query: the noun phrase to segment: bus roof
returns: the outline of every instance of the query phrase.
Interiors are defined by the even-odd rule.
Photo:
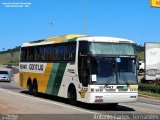
[[[121,43],[135,43],[133,41],[126,39],[119,38],[113,37],[107,37],[103,36],[105,37],[101,36],[94,36],[92,37],[81,37],[76,40],[80,41],[84,41],[97,42],[108,42]]]
[[[70,35],[59,36],[46,39],[38,41],[26,43],[23,43],[21,47],[36,46],[45,45],[59,43],[74,41],[83,41],[98,42],[107,42],[122,43],[133,43],[133,41],[125,39],[113,37],[107,37],[97,36],[91,37],[86,35],[80,34],[68,34]]]
[[[38,41],[40,42],[34,41],[36,42],[23,43],[21,47],[36,46],[43,45],[52,44],[66,42],[72,41],[76,41],[77,38],[86,36],[87,35],[79,34],[68,34],[70,35],[65,35],[61,36],[53,37],[42,40]]]

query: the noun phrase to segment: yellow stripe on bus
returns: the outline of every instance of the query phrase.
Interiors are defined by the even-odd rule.
[[[54,41],[56,42],[54,43],[60,43],[66,40],[71,39],[76,37],[80,37],[85,36],[87,35],[77,34],[70,34],[68,35],[67,35],[55,37],[50,38],[46,39],[47,42]]]
[[[27,82],[29,78],[32,80],[32,83],[34,79],[36,79],[38,83],[38,91],[44,93],[46,92],[47,86],[51,72],[53,64],[54,63],[47,63],[46,68],[44,73],[37,73],[31,72],[33,73],[29,72],[20,72],[19,74],[20,80],[19,82],[21,83],[19,83],[21,87],[26,88],[27,88]]]
[[[54,63],[47,63],[45,71],[43,76],[43,80],[42,84],[44,84],[39,86],[42,86],[40,90],[38,91],[45,93],[47,88],[47,86],[51,72],[53,64]]]
[[[137,86],[135,85],[130,85],[130,89],[137,89]]]

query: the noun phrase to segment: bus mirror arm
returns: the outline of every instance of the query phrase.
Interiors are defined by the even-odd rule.
[[[79,74],[75,74],[76,78],[78,75]]]

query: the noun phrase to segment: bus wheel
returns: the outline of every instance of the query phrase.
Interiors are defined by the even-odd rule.
[[[34,96],[38,96],[38,87],[37,83],[33,83],[33,94]]]
[[[69,87],[68,93],[68,97],[71,105],[76,105],[77,103],[76,91],[75,87]]]
[[[28,92],[31,96],[33,93],[33,87],[31,81],[28,85]]]
[[[118,103],[112,103],[108,104],[109,109],[116,109],[118,105]]]

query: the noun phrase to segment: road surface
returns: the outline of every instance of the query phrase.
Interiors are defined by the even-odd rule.
[[[0,82],[0,120],[5,120],[5,118],[12,118],[25,120],[32,119],[42,120],[59,119],[77,120],[94,119],[117,119],[121,116],[121,119],[138,119],[148,117],[156,119],[160,119],[160,104],[159,100],[158,100],[149,101],[145,98],[140,97],[137,103],[120,103],[116,110],[114,110],[108,109],[106,105],[90,105],[82,103],[78,103],[78,105],[76,106],[69,105],[69,102],[65,99],[52,96],[48,95],[40,94],[39,97],[35,97],[27,94],[26,90],[21,89],[13,79],[10,83],[6,82]],[[11,71],[15,74],[15,68]]]

